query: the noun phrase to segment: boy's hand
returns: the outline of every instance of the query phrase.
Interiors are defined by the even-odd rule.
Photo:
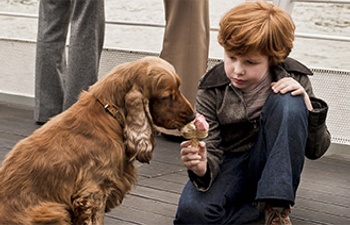
[[[311,111],[313,109],[310,98],[305,90],[300,84],[299,82],[294,79],[290,77],[286,77],[281,79],[276,82],[272,82],[271,85],[272,90],[276,93],[287,94],[285,93],[291,92],[292,97],[293,96],[302,95],[304,98],[305,103],[309,111],[310,110]]]
[[[200,177],[205,175],[207,170],[207,152],[205,142],[200,141],[198,147],[195,147],[191,146],[191,141],[185,141],[180,144],[181,148],[180,155],[181,153],[181,160],[186,168],[192,171],[198,176],[200,176]]]

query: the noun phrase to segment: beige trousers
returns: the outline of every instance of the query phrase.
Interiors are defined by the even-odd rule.
[[[171,63],[175,68],[182,80],[181,90],[190,103],[194,106],[199,79],[206,71],[208,58],[210,30],[209,17],[209,4],[208,0],[164,0],[164,4],[166,25],[165,29],[162,49],[160,57]]]

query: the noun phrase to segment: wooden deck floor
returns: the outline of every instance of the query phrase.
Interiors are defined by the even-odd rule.
[[[179,143],[168,141],[161,136],[157,138],[157,146],[154,153],[154,157],[149,165],[140,165],[139,172],[139,180],[136,186],[124,201],[122,205],[106,215],[106,224],[111,225],[119,224],[126,225],[140,224],[151,225],[161,225],[171,224],[176,210],[178,200],[182,189],[187,179],[187,173],[180,161],[179,156]],[[301,184],[297,194],[296,205],[292,210],[292,220],[293,224],[307,225],[316,224],[322,225],[331,224],[339,224],[346,225],[350,224],[350,159],[340,155],[331,155],[315,161],[306,160],[305,168],[303,174]],[[16,142],[32,133],[38,126],[33,123],[32,116],[33,112],[31,108],[0,103],[0,160],[3,160],[7,152],[9,152]]]

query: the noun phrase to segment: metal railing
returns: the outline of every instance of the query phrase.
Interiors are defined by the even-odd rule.
[[[350,37],[340,36],[327,35],[315,34],[298,33],[298,31],[295,35],[296,37],[310,39],[326,40],[331,41],[335,41],[350,42]],[[148,27],[159,28],[163,28],[166,26],[163,24],[150,23],[146,23],[127,21],[112,21],[108,20],[107,19],[106,24],[122,26],[127,26]],[[8,12],[4,12],[0,11],[0,16],[8,17],[21,18],[38,19],[38,16],[34,14],[16,13]],[[307,0],[297,0],[292,2],[327,2],[325,1],[319,0],[321,1]],[[210,31],[215,32],[219,31],[217,27],[212,27],[211,26]],[[346,2],[343,4],[350,4],[350,2],[348,1],[337,1],[337,3],[344,2]],[[330,3],[329,0],[328,3]]]
[[[345,1],[339,0],[329,0],[331,1],[323,0],[293,0],[288,2],[293,2],[293,3],[297,2],[310,3],[318,3],[333,4],[350,4],[350,1],[343,0]]]
[[[291,15],[293,10],[296,2],[303,3],[314,3],[335,4],[350,4],[350,1],[342,0],[336,0],[332,1],[324,0],[273,0],[273,4],[274,4],[284,9],[290,13]],[[316,34],[296,33],[296,37],[309,39],[328,40],[333,41],[337,41],[350,42],[350,37],[340,36],[324,35]]]

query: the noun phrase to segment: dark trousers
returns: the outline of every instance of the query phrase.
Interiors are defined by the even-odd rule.
[[[104,0],[40,0],[39,15],[36,55],[35,87],[35,96],[34,119],[39,122],[46,122],[49,118],[58,114],[75,103],[82,90],[87,90],[89,86],[97,81],[99,64],[101,54],[104,41],[105,22],[104,5]],[[69,46],[66,60],[66,42],[69,38]],[[70,26],[70,38],[66,37]]]
[[[246,152],[242,153],[229,153],[225,154],[220,173],[207,192],[200,192],[196,190],[190,181],[185,186],[178,205],[178,208],[174,224],[242,224],[254,221],[259,219],[259,213],[257,209],[253,204],[254,201],[282,201],[293,205],[295,200],[296,193],[300,180],[302,170],[304,163],[304,153],[306,145],[308,124],[308,112],[302,97],[298,96],[294,97],[289,94],[282,95],[278,94],[271,94],[266,101],[260,116],[260,128],[258,138],[253,148]]]

